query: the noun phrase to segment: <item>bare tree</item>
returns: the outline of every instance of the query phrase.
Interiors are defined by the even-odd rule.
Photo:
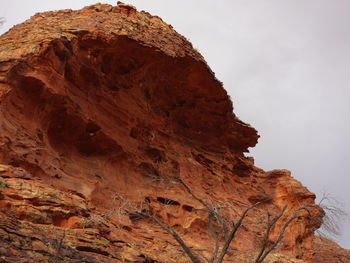
[[[340,226],[341,221],[349,215],[345,210],[342,203],[340,202],[329,193],[323,193],[323,194],[319,202],[319,206],[324,210],[324,216],[322,220],[322,224],[321,228],[317,230],[317,234],[322,237],[329,239],[335,239],[341,235]]]
[[[193,192],[189,186],[179,179],[167,178],[156,178],[160,180],[181,185],[191,197],[200,203],[203,207],[196,211],[201,211],[207,214],[208,222],[208,228],[212,235],[214,243],[213,248],[209,257],[203,253],[207,249],[195,249],[190,247],[175,230],[164,223],[159,218],[152,214],[148,204],[144,203],[136,205],[119,193],[116,194],[116,198],[122,202],[119,205],[127,214],[144,218],[149,219],[155,223],[172,236],[181,247],[184,253],[190,258],[191,262],[196,263],[206,262],[207,263],[222,263],[228,252],[229,248],[244,220],[250,211],[254,210],[260,203],[256,203],[247,207],[238,215],[238,219],[234,220],[229,220],[225,219],[221,212],[222,209],[230,209],[238,208],[226,203],[222,204],[215,203],[211,205],[203,199],[199,197]],[[311,219],[320,215],[320,208],[316,205],[305,205],[292,212],[292,216],[286,217],[287,207],[284,207],[278,215],[273,218],[267,210],[267,224],[265,233],[260,250],[254,262],[257,263],[262,263],[267,256],[272,252],[283,239],[285,231],[292,222],[296,219]],[[277,238],[272,241],[270,240],[272,231],[278,231]],[[284,223],[277,230],[276,223],[283,219]]]
[[[0,26],[1,26],[5,23],[5,19],[2,17],[0,17]]]
[[[287,228],[294,220],[299,219],[305,218],[310,220],[315,219],[319,221],[320,219],[318,215],[320,211],[320,207],[317,205],[304,205],[294,211],[291,216],[287,219],[280,229],[276,239],[268,246],[269,241],[271,232],[275,226],[278,221],[283,217],[286,211],[287,207],[286,205],[279,214],[272,219],[271,220],[270,215],[267,210],[267,225],[264,238],[262,243],[260,252],[256,258],[255,263],[262,263],[267,256],[273,251],[282,240],[284,236],[285,232]]]

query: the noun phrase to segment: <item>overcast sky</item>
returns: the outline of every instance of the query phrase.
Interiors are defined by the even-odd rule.
[[[250,151],[258,166],[266,170],[281,168],[290,169],[293,175],[312,191],[319,195],[326,191],[344,203],[348,211],[350,207],[350,184],[348,163],[350,163],[350,102],[350,0],[222,0],[218,1],[196,0],[130,0],[126,2],[134,5],[140,10],[145,10],[171,24],[180,33],[186,36],[202,54],[219,79],[223,82],[233,100],[235,113],[244,121],[250,123],[258,130],[261,137],[257,146]],[[0,30],[0,34],[7,31],[10,27],[27,19],[36,12],[68,8],[77,9],[96,2],[88,0],[32,1],[13,0],[9,1],[1,0],[0,16],[5,17],[6,22]],[[344,223],[343,234],[338,241],[343,247],[350,248],[350,220]],[[114,5],[117,1],[104,1]]]

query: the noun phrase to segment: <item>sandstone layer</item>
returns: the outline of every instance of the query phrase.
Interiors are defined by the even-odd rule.
[[[254,166],[253,159],[243,154],[257,143],[258,136],[256,130],[236,117],[229,97],[202,57],[187,40],[159,18],[121,3],[117,6],[98,4],[76,11],[68,10],[40,13],[12,29],[0,37],[0,164],[0,257],[3,262],[73,262],[190,262],[179,246],[164,230],[149,220],[124,213],[115,195],[123,195],[132,204],[143,204],[146,200],[154,216],[178,232],[191,248],[212,250],[212,238],[208,233],[208,221],[200,203],[193,199],[180,185],[164,184],[159,178],[177,178],[185,182],[195,194],[212,203],[230,203],[234,208],[229,217],[234,221],[244,209],[258,202],[258,206],[246,218],[224,262],[248,262],[260,248],[266,226],[266,211],[275,216],[287,205],[287,213],[270,238],[275,239],[279,228],[296,209],[303,205],[313,205],[316,197],[284,170],[264,171]],[[268,262],[311,262],[314,252],[312,245],[314,232],[320,225],[323,213],[319,213],[319,220],[296,219],[287,229],[283,241],[269,258]]]

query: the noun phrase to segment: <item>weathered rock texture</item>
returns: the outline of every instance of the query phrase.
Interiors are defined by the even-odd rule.
[[[313,263],[346,263],[350,262],[350,250],[344,249],[334,242],[323,238],[317,237],[315,237],[313,243],[313,248],[315,252],[315,254],[313,258]]]
[[[275,215],[287,204],[289,214],[303,204],[313,204],[315,196],[298,182],[285,170],[264,171],[254,166],[252,159],[244,156],[244,152],[257,143],[258,136],[255,129],[239,120],[232,112],[232,104],[227,94],[202,57],[187,40],[160,19],[122,4],[115,6],[97,4],[77,11],[67,10],[37,14],[27,21],[14,27],[0,38],[0,200],[0,255],[3,262],[45,262],[63,259],[67,262],[189,262],[174,240],[159,227],[150,221],[120,212],[122,208],[114,197],[118,192],[137,205],[147,200],[153,214],[180,233],[191,247],[211,249],[213,241],[208,236],[206,215],[196,210],[202,208],[180,185],[164,185],[157,180],[162,177],[181,178],[197,195],[211,203],[229,202],[235,206],[231,218],[237,218],[243,209],[257,202],[261,203],[246,219],[235,240],[226,262],[245,262],[260,248],[266,221],[266,210]],[[310,261],[314,252],[312,248],[313,232],[320,224],[302,219],[295,222],[287,229],[283,242],[269,260],[277,262],[300,259]]]

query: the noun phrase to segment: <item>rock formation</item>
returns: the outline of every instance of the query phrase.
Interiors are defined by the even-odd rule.
[[[0,37],[0,255],[2,262],[67,262],[190,262],[173,238],[153,222],[124,213],[115,196],[120,193],[133,203],[142,204],[146,200],[154,215],[178,232],[190,247],[211,249],[213,243],[207,231],[208,225],[206,215],[200,212],[201,205],[180,186],[160,183],[159,178],[180,178],[201,198],[217,203],[228,202],[234,205],[233,220],[245,208],[259,201],[258,206],[245,220],[232,245],[225,262],[249,262],[250,255],[258,252],[265,231],[266,213],[278,214],[284,206],[288,206],[286,218],[301,205],[314,204],[315,196],[298,182],[285,170],[264,171],[254,166],[252,159],[243,154],[257,143],[258,136],[256,130],[238,119],[234,114],[229,97],[202,57],[187,40],[159,18],[121,3],[117,6],[98,4],[77,11],[67,10],[39,13]],[[312,221],[302,218],[289,225],[281,244],[269,258],[269,262],[311,262],[314,252],[312,246],[314,230],[319,227],[321,220]],[[272,240],[277,232],[271,235]]]

